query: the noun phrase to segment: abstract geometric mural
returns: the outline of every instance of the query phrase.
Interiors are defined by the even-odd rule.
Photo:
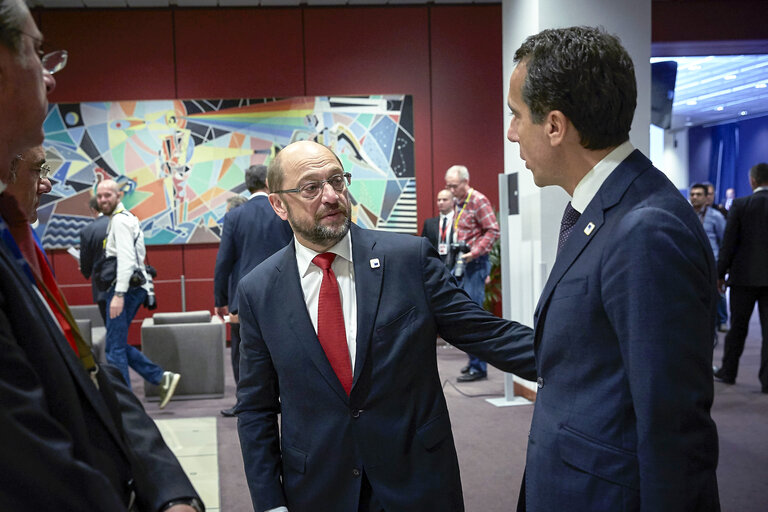
[[[329,147],[338,155],[346,171],[351,172],[352,220],[363,227],[410,233],[417,233],[412,97],[408,95],[375,95],[356,97],[298,97],[283,99],[189,100],[134,101],[52,104],[44,125],[46,157],[53,170],[52,191],[41,199],[37,232],[46,248],[61,248],[79,244],[79,230],[91,221],[87,203],[101,179],[116,179],[124,193],[123,204],[140,218],[147,245],[218,242],[228,197],[249,194],[244,185],[244,172],[251,164],[269,164],[279,150],[296,140],[314,140]]]

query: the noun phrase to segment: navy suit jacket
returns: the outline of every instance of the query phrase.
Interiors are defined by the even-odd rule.
[[[92,283],[92,291],[93,301],[97,304],[106,300],[106,290],[102,291],[97,287],[95,276],[92,276],[93,271],[98,268],[98,264],[104,257],[104,251],[103,242],[106,237],[107,230],[111,216],[102,215],[83,228],[80,233],[80,270],[83,276],[87,279],[91,279]]]
[[[440,228],[439,224],[440,216],[429,218],[424,220],[421,236],[425,237],[430,240],[430,241],[437,250],[440,239]],[[449,252],[444,256],[440,256],[441,260],[450,268],[453,268],[453,255],[449,248]],[[452,222],[448,227],[446,237],[448,245],[453,239],[454,226]]]
[[[283,221],[273,210],[266,196],[255,196],[242,205],[229,211],[224,218],[221,239],[216,261],[214,277],[215,307],[229,306],[230,312],[237,313],[237,298],[230,291],[230,282],[235,288],[240,279],[267,258],[287,245],[294,235],[287,221]]]
[[[357,309],[356,356],[353,385],[349,396],[345,393],[320,345],[306,308],[298,273],[293,242],[245,276],[239,286],[241,333],[241,358],[238,391],[238,426],[246,473],[255,511],[286,505],[291,512],[330,510],[337,512],[357,512],[363,470],[384,510],[406,511],[437,510],[447,512],[463,510],[462,490],[451,426],[436,363],[436,339],[439,334],[452,344],[485,359],[492,352],[502,368],[534,379],[531,328],[495,317],[478,306],[458,287],[427,238],[365,230],[352,225],[351,234]],[[276,417],[282,406],[281,430]]]
[[[614,170],[585,209],[556,260],[535,312],[535,352],[539,386],[528,444],[524,497],[528,512],[579,511],[709,512],[719,510],[716,474],[719,440],[709,411],[713,400],[712,347],[716,308],[715,265],[707,237],[694,211],[670,181],[636,150]]]
[[[99,390],[94,384],[48,312],[2,242],[0,242],[0,408],[0,439],[4,440],[0,460],[0,510],[73,510],[114,511],[126,509],[131,488],[135,489],[141,510],[155,511],[172,499],[197,496],[187,477],[155,426],[115,368],[103,364],[98,372]]]
[[[719,277],[723,277],[729,272],[729,285],[744,286],[768,286],[768,190],[762,190],[745,197],[735,199],[728,216],[725,233],[719,255],[718,263]]]

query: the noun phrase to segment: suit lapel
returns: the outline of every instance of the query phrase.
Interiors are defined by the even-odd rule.
[[[597,235],[605,220],[605,212],[619,202],[631,184],[641,172],[651,166],[651,162],[636,149],[613,171],[600,188],[575,225],[571,234],[557,258],[540,297],[534,315],[535,331],[540,332],[540,323],[545,315],[542,314],[549,299],[555,288],[567,271],[574,263],[586,247]]]
[[[356,294],[357,317],[356,354],[353,388],[356,384],[363,369],[369,350],[373,328],[378,310],[384,272],[386,271],[384,255],[374,251],[376,242],[367,231],[351,225],[352,248]]]
[[[88,401],[118,445],[127,453],[122,437],[116,427],[115,422],[120,418],[112,418],[102,397],[88,374],[84,369],[49,312],[44,306],[27,279],[21,274],[14,261],[6,261],[6,266],[11,269],[19,283],[19,292],[24,295],[32,314],[34,318],[43,318],[44,327],[53,349],[59,352],[64,363],[76,384]],[[3,245],[2,255],[8,255]]]
[[[330,387],[336,392],[343,401],[348,402],[348,397],[333,369],[320,343],[308,312],[301,285],[296,259],[294,239],[283,253],[283,257],[278,262],[276,266],[277,272],[273,289],[278,290],[283,299],[276,303],[275,318],[279,318],[286,314],[287,318],[286,323],[290,328],[296,341],[302,348]],[[294,307],[286,306],[290,304]]]

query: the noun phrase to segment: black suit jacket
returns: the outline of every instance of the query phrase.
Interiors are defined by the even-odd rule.
[[[726,228],[718,259],[718,273],[720,278],[724,278],[726,273],[730,273],[729,284],[739,286],[768,286],[768,190],[761,190],[748,196],[735,199],[728,214]]]
[[[20,271],[5,245],[0,242],[0,405],[0,438],[4,442],[0,457],[0,510],[33,510],[112,511],[125,510],[131,490],[135,489],[142,510],[156,511],[170,500],[197,495],[176,459],[164,443],[159,432],[115,369],[104,364],[97,375],[99,386],[98,390],[26,278]]]
[[[440,216],[425,219],[423,226],[421,236],[428,238],[435,249],[438,249],[440,238]],[[448,268],[452,268],[455,259],[453,253],[449,247],[448,254],[444,255],[440,255],[441,260],[445,263]],[[454,228],[453,223],[450,223],[448,227],[446,240],[449,245],[453,238]]]
[[[295,255],[295,241],[260,265],[239,282],[241,333],[241,371],[238,386],[238,428],[247,478],[255,510],[265,510],[286,504],[291,512],[357,512],[362,474],[364,470],[377,499],[385,510],[453,512],[463,510],[461,483],[449,416],[437,369],[434,341],[439,334],[452,344],[529,379],[535,378],[531,328],[495,317],[473,302],[457,285],[425,238],[362,229],[351,225],[351,235],[357,307],[356,355],[353,385],[349,397],[343,389],[318,340],[303,298]],[[282,405],[281,429],[276,416]]]
[[[289,223],[279,218],[272,208],[266,196],[257,196],[250,199],[244,204],[228,212],[224,218],[221,239],[216,261],[214,279],[215,307],[229,306],[230,312],[237,312],[237,299],[230,294],[230,279],[235,287],[240,279],[267,258],[287,245],[293,236]]]
[[[94,303],[100,304],[106,301],[106,291],[99,290],[96,284],[95,276],[92,276],[94,269],[98,268],[98,264],[104,257],[104,253],[103,242],[106,237],[110,217],[103,215],[94,220],[80,231],[80,270],[83,276],[87,279],[91,279],[92,283],[92,294]]]

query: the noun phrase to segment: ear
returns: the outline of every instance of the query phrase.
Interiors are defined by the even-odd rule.
[[[287,220],[288,214],[287,210],[285,207],[279,194],[272,193],[268,197],[270,204],[277,215],[283,220]]]
[[[550,146],[556,146],[562,144],[569,130],[569,120],[560,110],[553,110],[548,113],[545,120],[545,124],[546,134],[550,141]]]

